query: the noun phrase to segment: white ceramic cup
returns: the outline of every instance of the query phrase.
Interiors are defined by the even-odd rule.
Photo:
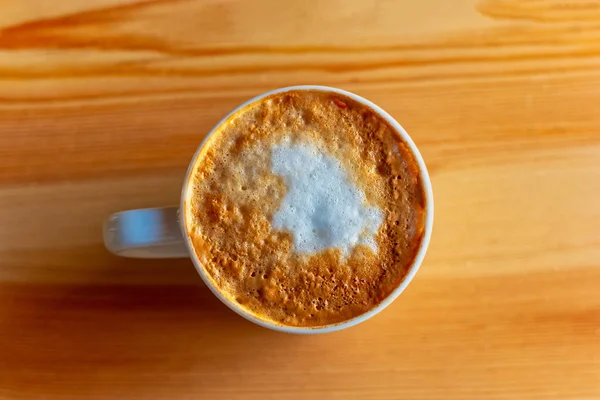
[[[322,86],[307,85],[281,88],[260,95],[249,100],[235,109],[218,123],[207,135],[198,148],[189,165],[184,182],[179,207],[154,208],[124,211],[111,215],[104,224],[104,242],[108,250],[117,255],[138,258],[165,258],[190,257],[202,279],[208,287],[224,304],[243,317],[261,326],[282,332],[304,334],[327,333],[351,327],[372,317],[389,305],[408,285],[415,275],[424,258],[432,232],[434,209],[433,196],[430,178],[421,155],[411,138],[397,121],[375,104],[357,95],[340,89]],[[293,90],[313,90],[341,94],[367,106],[384,118],[400,135],[405,143],[409,146],[417,161],[425,194],[425,230],[416,256],[404,280],[378,305],[367,312],[344,322],[318,327],[299,327],[287,326],[259,318],[226,297],[214,286],[196,256],[185,226],[185,218],[180,218],[179,210],[184,210],[184,205],[188,196],[188,182],[200,151],[214,132],[237,111],[270,95]]]

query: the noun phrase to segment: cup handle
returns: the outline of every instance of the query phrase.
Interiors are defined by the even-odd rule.
[[[136,258],[176,258],[189,257],[189,253],[182,236],[179,221],[179,207],[166,207],[164,208],[156,208],[129,210],[113,214],[104,222],[103,233],[104,243],[107,249],[114,254],[125,257]]]

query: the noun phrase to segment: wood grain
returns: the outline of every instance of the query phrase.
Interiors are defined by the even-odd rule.
[[[7,399],[192,399],[600,399],[600,38],[600,0],[498,0],[346,1],[128,0],[0,0],[0,373],[0,398]],[[203,287],[189,260],[145,261],[118,259],[102,249],[100,226],[106,215],[122,209],[175,204],[187,164],[204,135],[225,113],[249,97],[276,87],[305,83],[338,86],[369,98],[394,115],[414,138],[429,166],[436,198],[436,220],[430,251],[414,283],[388,310],[362,325],[334,334],[312,337],[284,335],[256,327],[228,311]]]

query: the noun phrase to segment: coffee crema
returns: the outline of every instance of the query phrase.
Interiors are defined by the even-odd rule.
[[[401,283],[415,259],[424,233],[425,219],[425,197],[418,164],[409,147],[386,120],[367,106],[341,94],[316,90],[291,90],[262,98],[238,111],[219,126],[199,153],[190,175],[184,207],[185,225],[199,263],[217,289],[234,303],[258,318],[286,326],[315,327],[343,322],[373,309]]]

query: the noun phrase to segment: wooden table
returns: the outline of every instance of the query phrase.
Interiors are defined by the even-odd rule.
[[[600,399],[600,1],[594,0],[248,1],[2,0],[0,8],[0,399],[461,399]],[[176,204],[186,166],[203,136],[224,114],[246,99],[272,88],[303,83],[332,85],[359,93],[382,106],[400,121],[418,144],[431,171],[436,201],[436,221],[429,253],[414,283],[390,308],[362,325],[334,334],[309,337],[280,334],[250,324],[227,309],[204,287],[189,260],[151,261],[120,259],[104,251],[100,227],[107,214],[124,209]]]

